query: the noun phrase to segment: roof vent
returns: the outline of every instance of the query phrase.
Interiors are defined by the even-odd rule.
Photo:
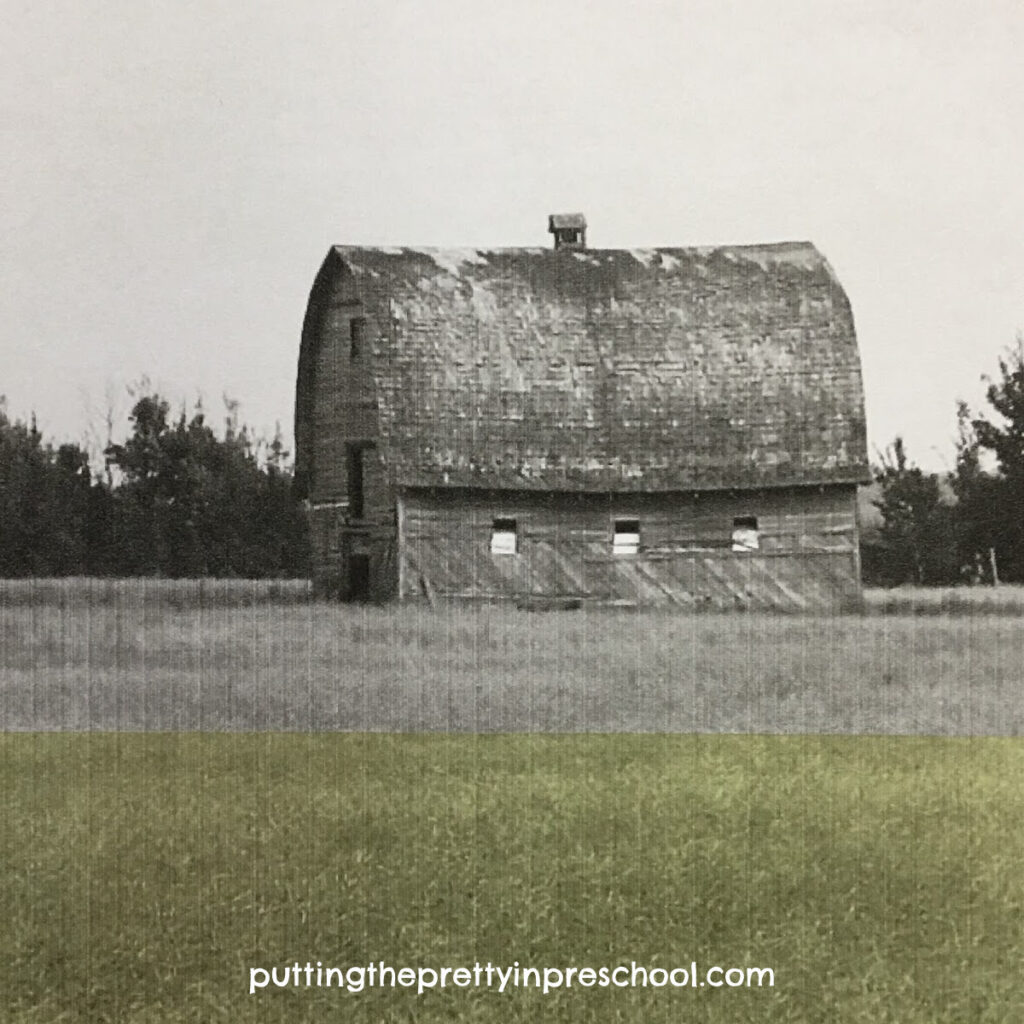
[[[554,246],[555,250],[562,249],[583,250],[586,246],[586,221],[583,213],[573,213],[569,214],[553,214],[549,216],[548,232],[554,235]]]

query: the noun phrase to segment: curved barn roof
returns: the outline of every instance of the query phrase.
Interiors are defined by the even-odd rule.
[[[487,250],[336,247],[330,251],[311,296],[300,364],[296,425],[299,471],[308,470],[317,332],[311,323],[319,292],[341,277],[355,289],[367,317],[382,452],[392,480],[399,485],[588,490],[677,490],[863,482],[868,475],[860,365],[850,304],[830,266],[813,245],[801,242],[751,246],[564,251],[535,248]]]

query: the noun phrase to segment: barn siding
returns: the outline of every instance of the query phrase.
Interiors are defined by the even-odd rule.
[[[370,560],[370,592],[365,595],[369,600],[384,601],[395,594],[398,570],[397,555],[396,512],[394,497],[379,451],[375,448],[366,450],[364,458],[364,516],[358,519],[351,515],[348,499],[309,503],[310,540],[313,552],[314,588],[319,595],[347,598],[351,595],[350,563],[352,556],[367,556]],[[343,468],[339,475],[348,480]]]
[[[428,489],[407,489],[403,495],[401,597],[414,599],[426,589],[443,596],[489,600],[563,596],[626,604],[835,610],[859,603],[855,486],[835,486],[764,491],[644,494],[590,494]],[[612,554],[613,523],[618,517],[640,520],[641,550],[637,556]],[[738,553],[730,550],[733,518],[756,515],[761,540],[759,551]],[[515,518],[520,548],[515,556],[490,554],[491,529],[495,518]]]
[[[370,560],[370,591],[366,596],[372,600],[384,600],[394,592],[396,575],[394,498],[379,445],[375,394],[367,341],[359,358],[351,358],[352,321],[366,317],[349,275],[337,275],[324,296],[315,328],[318,345],[315,355],[314,389],[311,397],[312,443],[306,468],[310,482],[308,497],[316,592],[343,597],[350,594],[352,556],[367,556]],[[364,514],[359,519],[352,517],[348,489],[348,454],[351,446],[363,446]]]
[[[355,360],[350,358],[351,322],[364,316],[363,306],[358,301],[350,275],[339,275],[334,278],[322,308],[317,334],[318,343],[315,359],[314,391],[312,397],[312,431],[311,476],[313,483],[309,497],[317,503],[343,500],[347,498],[346,445],[352,442],[376,442],[378,438],[376,406],[372,376],[367,355]]]

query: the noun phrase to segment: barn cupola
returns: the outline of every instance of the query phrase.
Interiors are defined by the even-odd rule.
[[[581,250],[586,248],[586,221],[583,213],[572,213],[570,214],[553,214],[549,216],[549,223],[548,230],[554,237],[554,246],[555,250],[562,249]]]

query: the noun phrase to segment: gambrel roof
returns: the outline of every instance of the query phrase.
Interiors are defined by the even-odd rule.
[[[829,264],[811,243],[625,250],[332,248],[313,287],[303,338],[296,411],[297,474],[309,473],[319,315],[325,292],[343,279],[363,305],[379,423],[379,445],[392,482],[399,486],[443,486],[592,491],[692,490],[864,482],[868,475],[860,365],[850,304]]]

